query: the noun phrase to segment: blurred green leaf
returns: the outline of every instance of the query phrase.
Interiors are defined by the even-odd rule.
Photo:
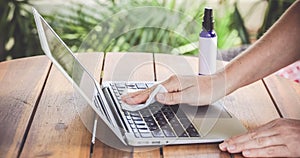
[[[234,11],[232,15],[232,20],[233,18],[231,25],[232,28],[236,29],[240,38],[242,42],[242,44],[250,44],[250,40],[248,32],[244,24],[244,21],[237,7],[237,3],[235,3],[234,6]]]
[[[273,25],[284,12],[295,0],[267,0],[268,4],[267,8],[265,12],[265,15],[263,23],[259,30],[257,34],[257,39],[258,39]]]

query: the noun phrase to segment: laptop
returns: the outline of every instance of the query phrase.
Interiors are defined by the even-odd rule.
[[[146,108],[136,111],[129,111],[122,109],[123,102],[121,100],[121,95],[128,90],[142,90],[150,87],[158,83],[145,81],[129,82],[115,81],[103,82],[101,86],[93,76],[80,62],[72,52],[37,11],[33,7],[33,13],[41,45],[44,52],[54,64],[71,83],[92,108],[99,117],[102,123],[107,129],[107,133],[111,133],[126,146],[157,146],[173,144],[182,144],[205,143],[221,142],[225,139],[234,135],[240,134],[246,131],[245,127],[240,122],[240,121],[225,109],[222,101],[218,101],[208,106],[202,106],[198,107],[187,105],[176,105],[168,106],[155,102]]]

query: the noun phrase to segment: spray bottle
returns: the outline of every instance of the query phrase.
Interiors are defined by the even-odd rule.
[[[210,75],[215,73],[216,72],[216,68],[217,48],[217,36],[214,30],[213,10],[210,8],[206,7],[204,13],[202,24],[202,30],[199,35],[199,75]]]

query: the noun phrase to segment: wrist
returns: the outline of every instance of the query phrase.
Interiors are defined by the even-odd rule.
[[[226,82],[224,74],[220,72],[219,72],[212,75],[202,76],[199,77],[200,81],[199,85],[206,83],[207,86],[206,87],[205,91],[207,95],[208,103],[209,104],[210,104],[218,100],[227,95],[226,90]],[[203,82],[204,81],[206,82]]]
[[[218,78],[222,78],[224,82],[225,92],[227,96],[242,86],[241,84],[244,84],[242,83],[243,79],[240,77],[243,76],[241,72],[240,76],[235,73],[239,70],[234,69],[234,63],[232,62],[228,64],[227,64],[224,69],[216,74],[217,76],[218,74]]]
[[[234,80],[230,78],[229,74],[227,73],[226,69],[223,70],[218,72],[214,75],[213,80],[215,81],[213,81],[218,89],[214,90],[217,91],[222,91],[220,92],[222,96],[225,96],[231,93],[237,89],[236,84],[234,84]]]

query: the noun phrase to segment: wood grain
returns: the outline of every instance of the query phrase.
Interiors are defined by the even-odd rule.
[[[278,76],[274,75],[270,75],[270,76],[265,78],[264,80],[273,99],[281,113],[284,118],[299,119],[300,119],[300,85],[297,83],[291,80]]]
[[[75,91],[70,83],[56,67],[52,67],[49,77],[39,104],[23,150],[21,157],[27,158],[28,157],[89,157],[90,155],[91,134],[83,123],[77,110],[78,103],[74,97],[74,91]],[[100,66],[99,71],[101,67],[102,58],[103,54],[97,54],[88,59],[92,63],[98,63]]]
[[[19,150],[23,148],[20,157],[90,157],[91,132],[94,118],[94,113],[80,96],[75,93],[73,87],[55,67],[52,67],[47,81],[46,86],[43,85],[48,73],[50,66],[49,60],[45,56],[41,57],[34,57],[0,63],[0,141],[0,157],[17,157]],[[283,117],[299,119],[300,115],[299,109],[300,103],[300,85],[289,80],[272,75],[264,79],[264,83],[260,81],[239,89],[223,99],[226,108],[234,115],[249,129],[257,127],[274,119],[280,117],[275,107],[274,103],[276,104]],[[101,75],[103,81],[153,81],[156,76],[159,81],[167,78],[172,74],[196,75],[198,70],[198,59],[195,57],[190,57],[161,54],[156,54],[154,59],[151,53],[111,53],[107,54],[104,65],[104,70],[101,74],[102,66],[103,54],[99,53],[85,54],[78,54],[77,57],[83,62],[85,67],[99,80]],[[214,157],[243,157],[239,154],[231,155],[218,149],[218,144],[169,145],[162,148],[162,156],[159,149],[150,150],[143,152],[137,152],[137,148],[125,151],[113,148],[97,140],[95,145],[93,157],[167,157]],[[32,121],[30,115],[35,114]],[[27,138],[25,132],[29,130]],[[23,139],[25,143],[22,148]],[[38,98],[42,92],[40,100]],[[155,59],[155,66],[153,61]]]
[[[45,80],[50,67],[50,63],[45,56],[39,56],[23,59],[14,60],[0,63],[0,130],[0,157],[17,157],[18,153],[22,144],[22,140],[24,136],[25,132],[30,120],[30,118],[42,89]]]
[[[262,82],[263,81],[258,81],[256,82],[251,84],[247,86],[241,88],[229,95],[224,98],[224,102],[227,109],[241,121],[247,129],[255,128],[268,122],[275,119],[280,117],[267,91]]]
[[[153,81],[154,79],[153,61],[152,54],[146,53],[108,53],[105,59],[103,77],[103,82],[106,81]],[[160,157],[159,149],[142,152],[133,152],[136,150],[128,148],[126,151],[120,150],[116,147],[111,147],[103,143],[97,139],[95,144],[94,155],[96,157]],[[102,128],[98,126],[97,128]]]
[[[227,158],[231,156],[229,154],[225,152],[221,152],[218,148],[218,144],[193,144],[191,145],[184,145],[168,146],[164,147],[163,149],[164,158],[197,158],[201,157],[212,158],[219,158],[217,157],[223,158]]]
[[[231,94],[223,99],[225,105],[229,112],[236,116],[247,128],[254,128],[276,118],[280,117],[279,116],[271,99],[269,96],[267,91],[261,81],[242,88]],[[195,57],[187,57],[155,54],[156,69],[158,80],[162,80],[174,73],[182,75],[193,75],[197,74],[198,67],[198,59]],[[198,145],[191,145],[169,146],[165,146],[163,149],[164,157],[231,157],[228,153],[221,152],[218,148],[217,144],[200,144]],[[220,63],[219,67],[222,67],[222,63]],[[234,155],[237,157],[240,155]]]

